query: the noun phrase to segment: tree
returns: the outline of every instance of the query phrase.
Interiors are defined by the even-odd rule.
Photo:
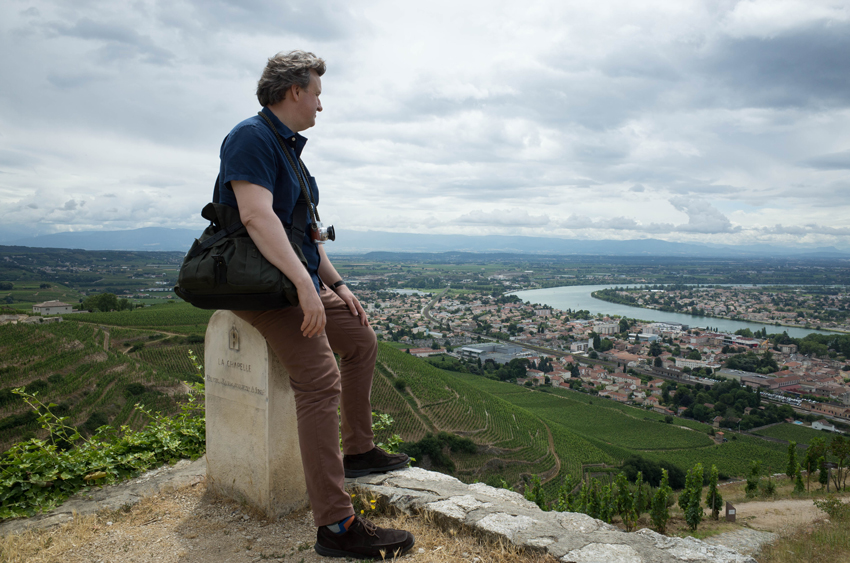
[[[835,436],[830,443],[830,451],[836,460],[837,466],[833,476],[836,491],[839,491],[846,487],[847,478],[849,473],[848,466],[850,463],[850,441],[843,436]]]
[[[684,491],[679,495],[679,505],[683,510],[685,519],[692,531],[696,530],[703,517],[702,497],[703,467],[701,463],[697,463],[693,468],[688,471],[686,478],[686,483]]]
[[[545,502],[545,498],[540,478],[536,474],[532,478],[530,483],[526,483],[524,498],[535,503],[540,509],[545,511],[548,510]]]
[[[788,460],[785,472],[789,479],[792,479],[795,475],[797,473],[799,464],[797,460],[797,453],[796,442],[790,441],[788,448]]]
[[[601,338],[598,334],[594,333],[592,338],[593,344],[593,348],[598,351],[601,347]]]
[[[660,356],[656,356],[653,361],[653,363],[654,367],[659,368],[663,367],[663,362]]]
[[[649,351],[649,355],[656,357],[658,357],[663,351],[662,347],[658,341],[654,341],[650,344]]]
[[[826,458],[823,456],[819,457],[817,462],[819,473],[819,478],[818,480],[822,487],[827,489],[829,481],[829,471],[826,464]]]
[[[634,499],[625,473],[618,473],[615,483],[616,487],[616,511],[620,516],[627,532],[630,532],[634,528],[637,518]]]
[[[687,357],[687,359],[692,360],[701,360],[702,358],[701,354],[700,353],[697,349],[692,349],[689,353]]]
[[[723,506],[723,499],[718,489],[718,471],[716,466],[712,464],[709,480],[709,485],[705,501],[707,506],[711,511],[711,515],[712,519],[717,520],[719,519],[719,513]]]
[[[745,489],[746,498],[752,498],[758,493],[760,480],[761,466],[761,462],[758,460],[751,460],[750,469]]]
[[[820,457],[824,457],[826,452],[826,445],[824,439],[819,437],[816,437],[811,440],[805,454],[804,462],[803,464],[807,472],[806,483],[806,491],[810,489],[809,485],[811,476],[818,468],[818,461]]]
[[[794,493],[799,494],[803,493],[805,490],[805,486],[802,479],[802,468],[798,465],[796,472],[795,480]]]
[[[668,480],[668,474],[666,469],[662,469],[662,478],[659,486],[654,493],[651,504],[650,517],[654,527],[658,533],[664,534],[666,530],[666,525],[669,519],[668,499],[673,490],[669,487]]]

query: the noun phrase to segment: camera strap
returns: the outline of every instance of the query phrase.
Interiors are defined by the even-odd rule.
[[[300,167],[297,167],[283,139],[271,120],[266,114],[261,111],[257,113],[262,117],[272,130],[280,144],[281,148],[298,180],[303,196],[306,200],[308,207],[309,214],[312,220],[313,229],[317,228],[320,219],[316,207],[312,202],[309,191],[304,178],[308,177],[306,168],[300,158],[296,155]],[[293,230],[295,226],[296,219],[293,215]],[[295,211],[299,210],[297,203]]]

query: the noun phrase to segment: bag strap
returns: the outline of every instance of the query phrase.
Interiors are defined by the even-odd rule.
[[[300,173],[293,160],[289,152],[283,139],[271,120],[266,114],[261,111],[258,113],[270,127],[278,141],[284,154],[298,179],[302,193],[308,204],[309,213],[313,221],[314,228],[316,228],[320,220],[317,210],[310,197],[310,193],[302,176],[302,173],[306,178],[306,168],[300,158],[296,156],[300,165]],[[293,223],[296,221],[293,218]]]

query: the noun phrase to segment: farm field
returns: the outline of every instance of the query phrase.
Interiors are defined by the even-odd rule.
[[[744,435],[736,435],[726,443],[716,444],[708,434],[710,426],[696,421],[675,418],[673,424],[665,424],[661,414],[580,393],[563,390],[544,392],[525,389],[512,384],[493,381],[470,375],[461,375],[465,380],[539,416],[552,428],[560,427],[571,432],[605,455],[608,463],[617,463],[634,454],[656,461],[669,461],[686,470],[700,461],[706,466],[717,465],[719,471],[729,476],[744,476],[752,459],[760,459],[765,467],[778,471],[783,471],[788,448],[784,445]],[[560,460],[576,465],[566,454]],[[593,463],[592,455],[579,463]]]
[[[818,437],[823,439],[828,442],[834,435],[830,432],[821,430],[817,430],[807,427],[790,423],[783,423],[762,429],[755,429],[751,432],[756,435],[765,436],[787,441],[795,441],[800,446],[809,444],[812,439]]]
[[[129,327],[190,335],[204,335],[208,322],[214,311],[205,310],[196,308],[189,304],[181,301],[168,301],[168,302],[143,308],[130,310],[104,313],[88,313],[76,318],[79,322],[124,327]]]

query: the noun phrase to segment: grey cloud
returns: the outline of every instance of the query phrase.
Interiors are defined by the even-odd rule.
[[[0,148],[0,166],[3,166],[13,168],[20,168],[31,167],[38,164],[41,160],[40,158],[30,153],[12,149],[6,149]]]
[[[640,193],[645,191],[645,187],[640,184],[636,184],[630,188],[629,191],[632,192],[636,192]]]
[[[64,204],[63,209],[66,210],[72,210],[76,209],[77,205],[76,201],[72,199],[73,200],[69,200]]]
[[[28,8],[27,9],[20,12],[21,15],[31,17],[36,17],[40,15],[40,11],[35,6]]]
[[[778,107],[807,105],[814,103],[830,105],[847,105],[850,101],[850,31],[850,23],[831,21],[795,30],[766,39],[748,37],[740,39],[733,38],[717,41],[704,61],[703,71],[723,85],[721,101],[725,104],[752,105]]]
[[[102,72],[73,71],[69,72],[52,72],[47,75],[47,81],[53,86],[59,89],[63,89],[80,88],[88,86],[97,81],[102,81],[106,80],[110,77]]]
[[[324,41],[338,40],[350,34],[351,25],[360,20],[347,2],[329,0],[313,0],[309,2],[284,2],[277,0],[193,0],[194,13],[191,19],[176,19],[166,12],[161,17],[163,22],[176,27],[187,27],[208,32],[273,33],[284,37],[293,35],[302,38]]]
[[[846,170],[850,169],[850,150],[838,152],[810,158],[799,162],[803,166],[823,170]]]
[[[95,51],[98,59],[103,62],[111,62],[139,57],[143,62],[158,64],[166,64],[174,58],[174,54],[168,50],[156,45],[150,37],[141,35],[133,29],[112,22],[108,23],[95,21],[89,18],[82,18],[72,25],[57,23],[48,24],[48,28],[57,35],[104,42],[108,44]]]

